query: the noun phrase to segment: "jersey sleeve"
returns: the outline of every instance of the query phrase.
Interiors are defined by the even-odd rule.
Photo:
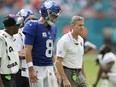
[[[37,21],[31,20],[29,20],[25,25],[22,32],[25,34],[29,34],[33,36],[35,36],[37,31]]]
[[[31,34],[27,34],[25,35],[24,44],[33,45],[34,43],[34,36],[30,35]]]
[[[26,23],[24,27],[22,32],[25,34],[24,44],[26,44],[33,45],[34,41],[37,31],[38,28],[37,25],[38,22],[33,20],[31,20],[27,22]]]
[[[64,40],[59,40],[57,44],[57,47],[56,56],[61,57],[63,57],[63,59],[66,54],[67,48],[66,41]]]
[[[116,60],[116,56],[112,53],[110,53],[106,55],[105,58],[105,62],[108,63],[109,63]]]

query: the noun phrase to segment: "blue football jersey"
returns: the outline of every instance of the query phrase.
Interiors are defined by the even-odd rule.
[[[49,66],[53,65],[52,56],[53,58],[53,45],[56,35],[57,29],[55,25],[52,26],[51,29],[49,29],[45,26],[44,25],[44,24],[36,20],[31,20],[27,22],[24,27],[23,32],[25,35],[25,44],[33,45],[32,53],[33,63],[34,65],[39,66]]]

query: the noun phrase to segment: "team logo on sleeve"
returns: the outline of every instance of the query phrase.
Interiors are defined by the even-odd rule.
[[[42,35],[42,37],[47,37],[47,36],[46,32],[43,32]]]

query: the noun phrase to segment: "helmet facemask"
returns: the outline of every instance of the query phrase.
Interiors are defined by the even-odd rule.
[[[47,10],[48,16],[46,18],[47,21],[50,26],[52,26],[56,21],[60,15],[61,12],[60,12],[56,14],[57,13],[50,11],[52,10]]]

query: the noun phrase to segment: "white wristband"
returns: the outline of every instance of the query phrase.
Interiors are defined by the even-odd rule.
[[[28,62],[27,65],[28,68],[33,66],[33,63],[32,62]]]

